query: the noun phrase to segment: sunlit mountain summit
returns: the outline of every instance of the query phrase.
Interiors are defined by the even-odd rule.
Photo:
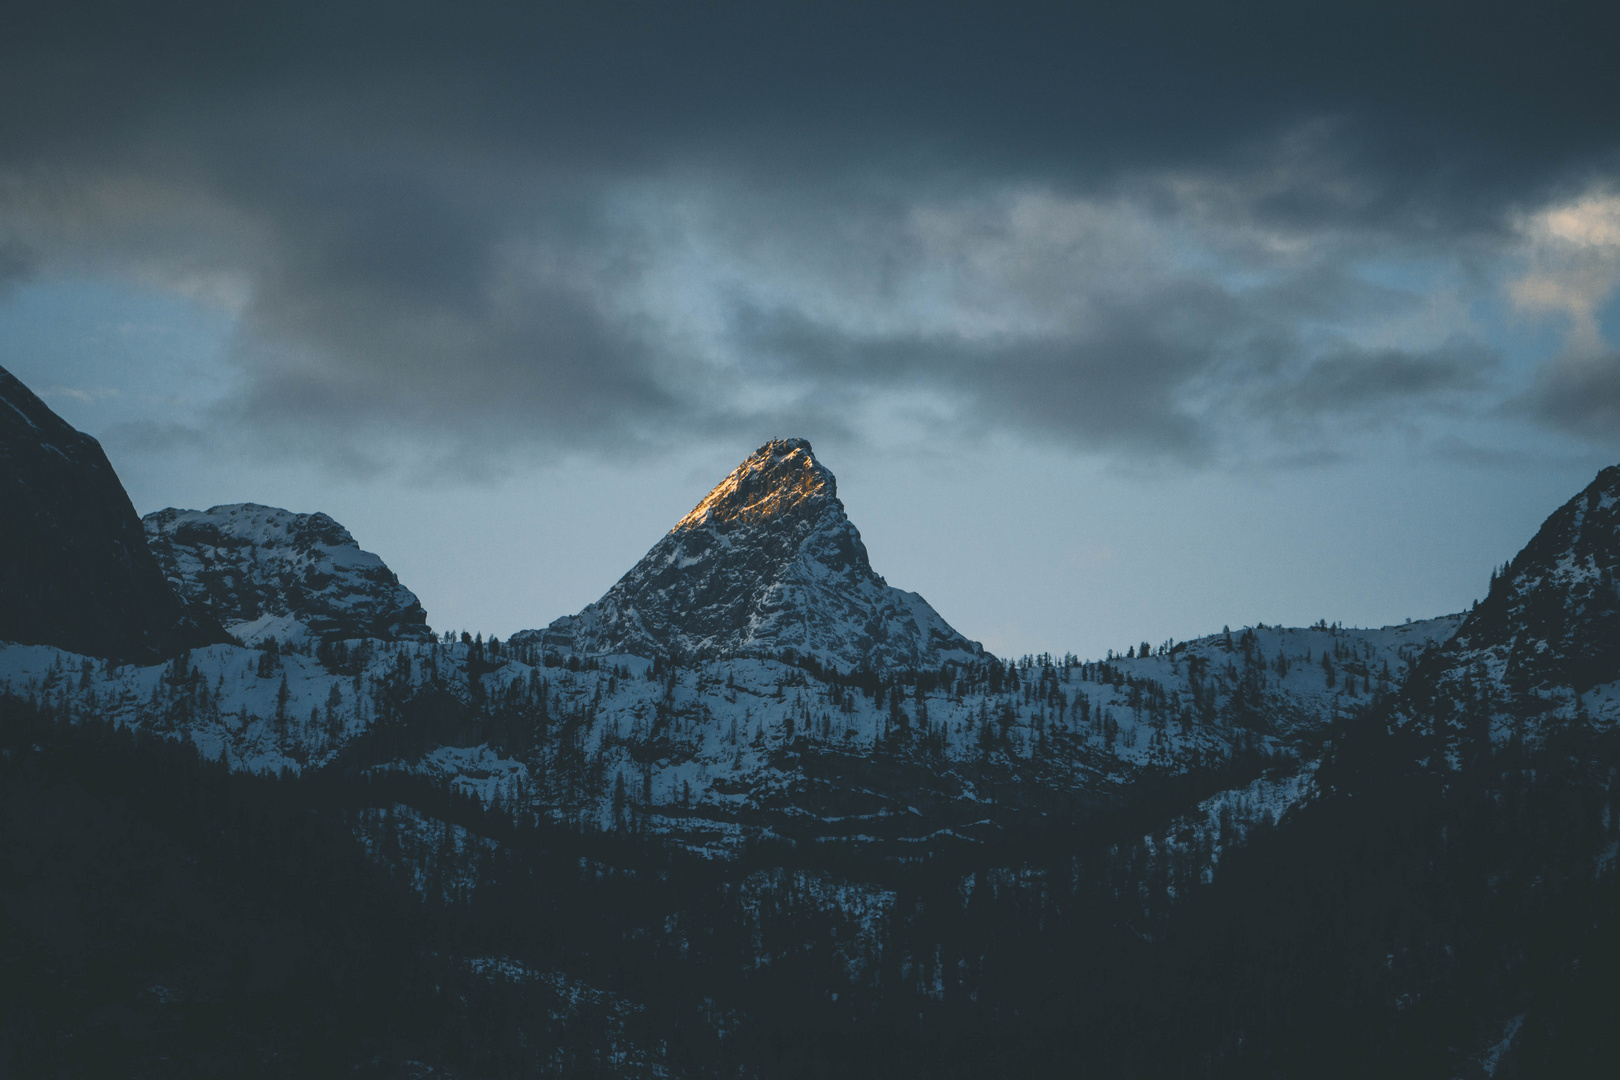
[[[834,475],[816,459],[808,441],[794,438],[769,441],[742,462],[597,602],[540,630],[515,634],[513,642],[596,655],[681,656],[778,656],[786,652],[842,668],[931,668],[983,659],[983,647],[954,630],[919,594],[892,587],[872,569],[867,550],[838,497]]]

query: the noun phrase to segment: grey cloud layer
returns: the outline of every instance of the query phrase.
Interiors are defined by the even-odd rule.
[[[1547,366],[1534,390],[1520,402],[1535,416],[1554,426],[1602,443],[1613,445],[1620,444],[1620,352],[1594,357],[1566,358]]]
[[[0,45],[0,288],[30,273],[123,272],[240,309],[232,357],[245,379],[208,421],[364,470],[409,441],[446,468],[476,471],[511,450],[619,446],[685,433],[841,432],[916,414],[964,433],[1008,431],[1110,452],[1187,461],[1255,451],[1257,436],[1313,451],[1378,422],[1487,401],[1497,357],[1464,323],[1390,338],[1373,328],[1408,315],[1414,295],[1353,273],[1356,259],[1489,251],[1512,240],[1512,215],[1612,165],[1620,143],[1603,37],[1586,7],[1521,13],[1359,5],[1350,13],[1308,13],[1302,5],[1164,6],[1135,15],[1077,16],[1066,6],[594,4],[509,6],[287,5],[263,14],[176,3],[154,10],[52,8],[9,17]],[[1616,401],[1612,366],[1548,374],[1536,416],[1590,434]]]

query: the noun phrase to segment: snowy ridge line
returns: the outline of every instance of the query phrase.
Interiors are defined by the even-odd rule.
[[[620,655],[607,664],[482,642],[349,641],[298,653],[217,644],[153,666],[118,666],[43,646],[0,645],[0,689],[73,718],[98,717],[193,742],[204,756],[259,773],[351,766],[423,774],[492,805],[603,829],[640,828],[718,855],[753,837],[796,834],[847,839],[970,836],[1002,813],[981,785],[1010,783],[1051,791],[1117,788],[1149,772],[1181,773],[1218,764],[1242,753],[1281,763],[1310,761],[1338,718],[1369,706],[1386,675],[1397,684],[1408,661],[1448,635],[1455,618],[1373,630],[1256,628],[1199,639],[1151,655],[1086,663],[1041,657],[1004,665],[993,659],[947,672],[823,677],[779,660],[745,658],[677,665]],[[894,774],[880,783],[860,772],[873,766]],[[919,812],[919,797],[950,811]]]

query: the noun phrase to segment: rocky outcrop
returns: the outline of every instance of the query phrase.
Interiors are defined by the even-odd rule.
[[[426,641],[433,636],[421,604],[377,555],[361,549],[345,527],[323,513],[300,514],[277,508],[244,503],[216,506],[206,511],[166,509],[143,518],[147,539],[170,584],[187,601],[212,613],[235,637],[252,645],[274,636],[281,641],[366,639]]]

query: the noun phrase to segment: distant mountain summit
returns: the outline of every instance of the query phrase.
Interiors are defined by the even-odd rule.
[[[858,666],[928,668],[982,658],[984,649],[949,626],[920,595],[891,587],[872,569],[865,546],[836,494],[836,480],[801,438],[767,442],[724,479],[600,599],[576,615],[558,619],[542,631],[522,631],[512,641],[595,654],[670,655],[777,655],[789,651],[849,670]]]
[[[220,628],[188,611],[169,587],[148,549],[134,508],[98,442],[65,422],[10,373],[0,367],[0,640],[54,646],[83,654],[149,664],[191,646],[224,640]]]
[[[371,638],[426,641],[433,636],[421,604],[377,555],[361,549],[346,528],[324,513],[303,514],[251,503],[216,506],[206,511],[165,509],[142,519],[149,545],[173,588],[189,602],[212,613],[236,638],[255,645],[272,636],[282,640]]]

